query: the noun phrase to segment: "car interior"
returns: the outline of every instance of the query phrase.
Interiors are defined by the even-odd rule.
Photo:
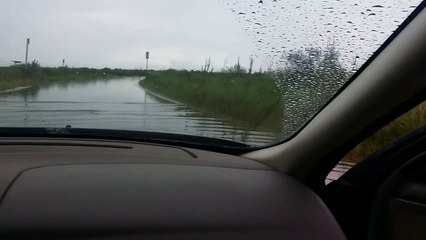
[[[214,147],[192,144],[177,140],[169,142],[156,139],[134,139],[127,137],[93,136],[81,129],[39,129],[31,133],[12,134],[5,129],[0,131],[0,239],[7,239],[409,239],[426,239],[426,128],[422,127],[387,145],[352,168],[339,179],[324,185],[326,176],[346,153],[373,133],[400,115],[426,100],[426,10],[424,1],[373,56],[316,115],[288,140],[265,148],[245,150],[234,147]],[[68,134],[71,130],[81,135]]]

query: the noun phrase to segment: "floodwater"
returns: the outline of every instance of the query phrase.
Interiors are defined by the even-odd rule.
[[[163,98],[147,91],[137,84],[142,78],[127,77],[118,79],[79,81],[60,83],[38,87],[23,88],[16,91],[0,93],[0,127],[56,127],[60,128],[70,125],[74,128],[114,129],[173,133],[217,138],[245,143],[259,146],[272,143],[276,140],[272,133],[249,130],[240,123],[234,122],[189,106]]]

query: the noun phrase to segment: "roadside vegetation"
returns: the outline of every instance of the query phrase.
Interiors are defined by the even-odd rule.
[[[76,68],[60,67],[56,68],[42,67],[34,60],[31,64],[6,67],[0,67],[0,92],[23,87],[35,86],[39,86],[54,83],[61,83],[75,81],[83,81],[93,79],[109,78],[119,76],[139,76],[144,75],[144,71],[140,70],[111,69],[107,68],[102,69],[82,68]]]
[[[424,102],[394,120],[361,143],[345,156],[343,160],[351,162],[356,163],[362,160],[366,157],[374,153],[380,149],[385,145],[393,141],[415,129],[426,125],[426,102]]]
[[[147,90],[160,95],[186,104],[190,106],[222,116],[222,117],[238,121],[246,125],[249,129],[275,132],[282,133],[282,102],[280,93],[271,74],[248,74],[230,71],[226,72],[186,71],[166,70],[168,71],[149,71],[145,80],[140,81],[140,85]]]
[[[247,69],[241,66],[238,61],[235,65],[215,73],[208,58],[200,71],[178,71],[174,70],[162,71],[151,71],[147,73],[146,79],[139,82],[144,88],[155,93],[174,100],[245,123],[249,129],[263,130],[275,133],[280,140],[294,132],[318,110],[342,85],[349,75],[338,61],[339,56],[334,47],[330,47],[322,51],[312,48],[308,48],[304,50],[291,51],[283,55],[287,64],[277,69],[264,72],[252,72],[253,60],[250,58],[250,64]]]
[[[141,81],[140,85],[156,94],[187,104],[194,107],[245,123],[249,129],[256,129],[275,133],[277,141],[291,135],[295,131],[324,105],[347,80],[350,76],[350,71],[339,62],[339,54],[332,45],[323,50],[312,48],[307,48],[303,50],[291,51],[283,55],[286,64],[280,68],[263,72],[252,73],[252,60],[248,71],[238,63],[231,67],[220,72],[214,72],[209,58],[200,71],[180,71],[172,70],[147,72],[146,79]],[[373,135],[354,149],[345,157],[343,161],[357,162],[376,151],[385,144],[394,140],[414,129],[426,124],[426,104],[425,102],[394,121]]]

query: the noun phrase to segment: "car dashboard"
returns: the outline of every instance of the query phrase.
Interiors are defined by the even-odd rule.
[[[0,140],[0,234],[6,238],[64,238],[79,239],[90,238],[113,239],[131,238],[156,239],[170,238],[185,239],[230,239],[344,239],[343,233],[332,215],[320,198],[303,184],[260,163],[241,157],[194,149],[143,143],[100,140],[8,138]]]

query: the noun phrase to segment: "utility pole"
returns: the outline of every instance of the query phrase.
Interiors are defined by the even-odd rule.
[[[146,53],[146,70],[148,70],[149,54],[148,50]]]
[[[25,61],[25,65],[29,64],[28,63],[28,47],[30,43],[30,38],[27,38],[26,49]]]
[[[63,59],[62,62],[62,67],[65,67],[65,59]]]
[[[252,74],[252,69],[254,61],[253,57],[250,57],[250,61],[249,74]]]

